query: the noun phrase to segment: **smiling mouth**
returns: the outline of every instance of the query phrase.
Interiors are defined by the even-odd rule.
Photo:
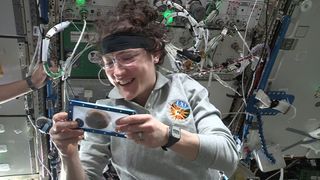
[[[124,86],[131,83],[132,81],[133,83],[134,77],[133,79],[125,80],[116,80],[116,83],[120,85],[120,86]]]

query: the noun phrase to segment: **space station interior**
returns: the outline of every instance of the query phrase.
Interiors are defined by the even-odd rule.
[[[320,25],[318,18],[320,14],[320,1],[314,0],[148,0],[159,13],[159,23],[163,23],[166,28],[170,42],[165,46],[167,53],[164,64],[158,69],[164,74],[185,73],[199,82],[208,89],[210,101],[221,111],[223,122],[230,130],[237,144],[240,160],[237,170],[230,178],[222,175],[220,179],[250,180],[285,179],[299,179],[303,180],[320,179],[320,81],[318,52]],[[54,113],[67,110],[69,100],[74,99],[85,102],[95,103],[99,99],[104,99],[112,86],[97,62],[101,57],[97,36],[96,21],[113,15],[111,11],[119,1],[105,0],[1,0],[0,15],[0,85],[23,79],[31,74],[36,63],[41,60],[49,79],[45,87],[22,96],[0,104],[0,179],[57,179],[60,172],[60,159],[57,151],[49,136],[37,124],[37,119],[42,117],[50,122]],[[54,72],[48,67],[54,63],[60,68]]]

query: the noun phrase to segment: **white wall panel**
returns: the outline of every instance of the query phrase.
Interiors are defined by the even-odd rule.
[[[293,104],[296,109],[296,115],[294,114],[294,110],[292,109],[285,115],[280,115],[267,117],[263,116],[266,140],[270,143],[280,144],[283,148],[305,138],[305,136],[293,133],[285,130],[288,127],[300,130],[307,133],[320,127],[320,107],[315,104],[320,102],[320,98],[314,96],[317,90],[320,86],[320,75],[319,46],[320,38],[319,34],[320,30],[320,24],[317,18],[320,17],[320,1],[312,1],[313,3],[311,9],[305,12],[300,12],[299,7],[293,15],[291,24],[287,33],[286,38],[294,38],[297,44],[292,50],[284,50],[280,51],[279,55],[270,77],[272,81],[270,88],[274,91],[284,90],[284,91],[295,96]],[[283,153],[284,155],[305,156],[310,150],[299,145],[290,149],[289,149]],[[316,155],[311,150],[308,156],[311,157],[316,157],[320,158],[320,154]],[[318,140],[317,145],[319,148],[320,144],[320,140]]]

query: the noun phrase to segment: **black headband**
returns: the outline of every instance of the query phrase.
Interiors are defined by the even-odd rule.
[[[102,53],[105,54],[113,52],[127,49],[132,48],[143,48],[147,49],[153,47],[154,43],[151,39],[141,34],[133,33],[116,33],[103,38],[102,43]]]

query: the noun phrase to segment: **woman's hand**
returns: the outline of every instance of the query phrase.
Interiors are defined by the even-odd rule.
[[[122,132],[126,133],[127,137],[128,138],[134,140],[136,143],[144,145],[148,147],[154,148],[162,146],[166,144],[168,140],[168,126],[162,123],[149,114],[140,114],[136,115],[132,115],[124,117],[116,121],[116,130]]]
[[[62,157],[63,156],[67,156],[69,157],[77,153],[78,149],[78,143],[83,137],[84,132],[80,129],[75,129],[78,128],[78,123],[75,121],[71,121],[67,119],[69,115],[65,112],[61,112],[56,114],[53,117],[53,126],[50,130],[49,133],[52,139],[52,140],[58,149]]]

